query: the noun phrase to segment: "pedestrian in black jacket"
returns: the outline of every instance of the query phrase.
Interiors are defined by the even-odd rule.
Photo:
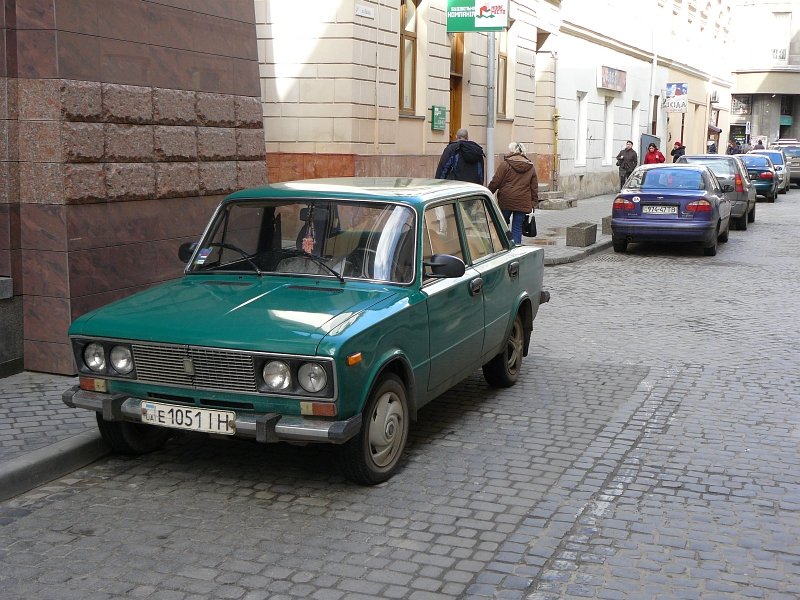
[[[484,185],[484,152],[480,145],[468,139],[468,131],[463,128],[458,130],[455,141],[449,143],[443,152],[438,165],[435,176],[438,179],[448,179],[472,182]]]
[[[628,140],[624,149],[620,151],[616,158],[616,164],[619,168],[620,186],[623,187],[626,181],[638,164],[638,156],[635,150],[633,150],[633,142]]]
[[[678,159],[685,154],[686,151],[685,146],[682,145],[681,141],[675,141],[674,147],[671,151],[671,155],[673,158],[673,163],[677,162]]]

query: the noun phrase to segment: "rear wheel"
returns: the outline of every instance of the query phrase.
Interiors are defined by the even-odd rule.
[[[172,431],[168,429],[141,424],[121,421],[107,421],[103,419],[102,413],[97,412],[96,417],[99,430],[102,438],[114,452],[129,455],[141,455],[160,449],[172,435]]]
[[[346,443],[340,450],[340,465],[347,478],[362,485],[374,485],[389,479],[396,471],[407,440],[409,427],[409,415],[406,389],[400,378],[393,374],[385,374],[379,381],[371,394],[364,412],[361,430],[358,435]]]
[[[747,221],[752,224],[755,220],[756,214],[756,207],[755,202],[752,208],[748,213],[747,216]]]
[[[736,228],[739,230],[746,231],[748,227],[749,213],[745,212],[742,216],[737,218],[736,223]]]
[[[484,378],[491,387],[512,387],[518,379],[524,352],[524,330],[521,316],[517,314],[503,350],[482,367]]]
[[[717,252],[717,248],[719,235],[719,231],[717,228],[717,231],[713,238],[712,244],[708,246],[704,246],[703,251],[706,256],[715,256]]]
[[[727,242],[729,238],[730,226],[730,219],[729,217],[728,222],[728,223],[724,232],[721,233],[718,239],[718,241],[722,243],[726,243]]]
[[[628,245],[628,241],[624,239],[612,239],[613,248],[615,252],[620,253],[624,253],[626,250]]]

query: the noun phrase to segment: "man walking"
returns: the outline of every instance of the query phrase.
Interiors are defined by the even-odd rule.
[[[638,156],[635,150],[633,150],[633,142],[628,140],[624,149],[620,151],[616,158],[616,164],[619,168],[620,187],[624,186],[625,182],[636,167],[638,163]]]
[[[484,185],[484,152],[480,145],[468,139],[468,130],[462,128],[457,131],[456,140],[448,144],[441,156],[435,175],[436,179],[448,179],[472,182]]]

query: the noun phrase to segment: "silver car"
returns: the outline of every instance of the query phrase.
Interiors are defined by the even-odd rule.
[[[796,140],[777,140],[774,144],[770,146],[770,150],[777,149],[781,149],[786,156],[789,170],[789,179],[790,185],[794,183],[800,185],[800,143]]]
[[[761,154],[769,157],[775,166],[779,178],[778,193],[785,193],[790,189],[791,181],[791,167],[783,148],[772,148],[768,150],[751,150],[749,154]]]
[[[756,200],[756,189],[749,177],[747,169],[737,156],[731,155],[705,154],[707,155],[683,155],[675,162],[680,163],[699,164],[706,165],[717,178],[724,191],[724,197],[731,202],[731,221],[737,229],[746,230],[749,223],[755,222]]]

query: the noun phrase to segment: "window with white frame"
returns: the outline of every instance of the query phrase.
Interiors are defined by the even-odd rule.
[[[498,52],[497,75],[497,102],[496,111],[499,116],[505,116],[507,113],[507,97],[508,75],[508,31],[501,31],[498,36]]]
[[[774,64],[784,65],[788,63],[789,53],[789,47],[791,35],[791,18],[792,14],[789,12],[773,12],[773,25],[769,37],[771,41],[770,47],[771,55],[771,59]]]
[[[603,162],[606,164],[611,164],[614,153],[614,123],[615,97],[605,97],[605,104],[604,127],[604,143]]]
[[[634,147],[638,146],[638,142],[640,127],[640,101],[632,101],[631,110],[631,130],[629,139],[634,142]]]

